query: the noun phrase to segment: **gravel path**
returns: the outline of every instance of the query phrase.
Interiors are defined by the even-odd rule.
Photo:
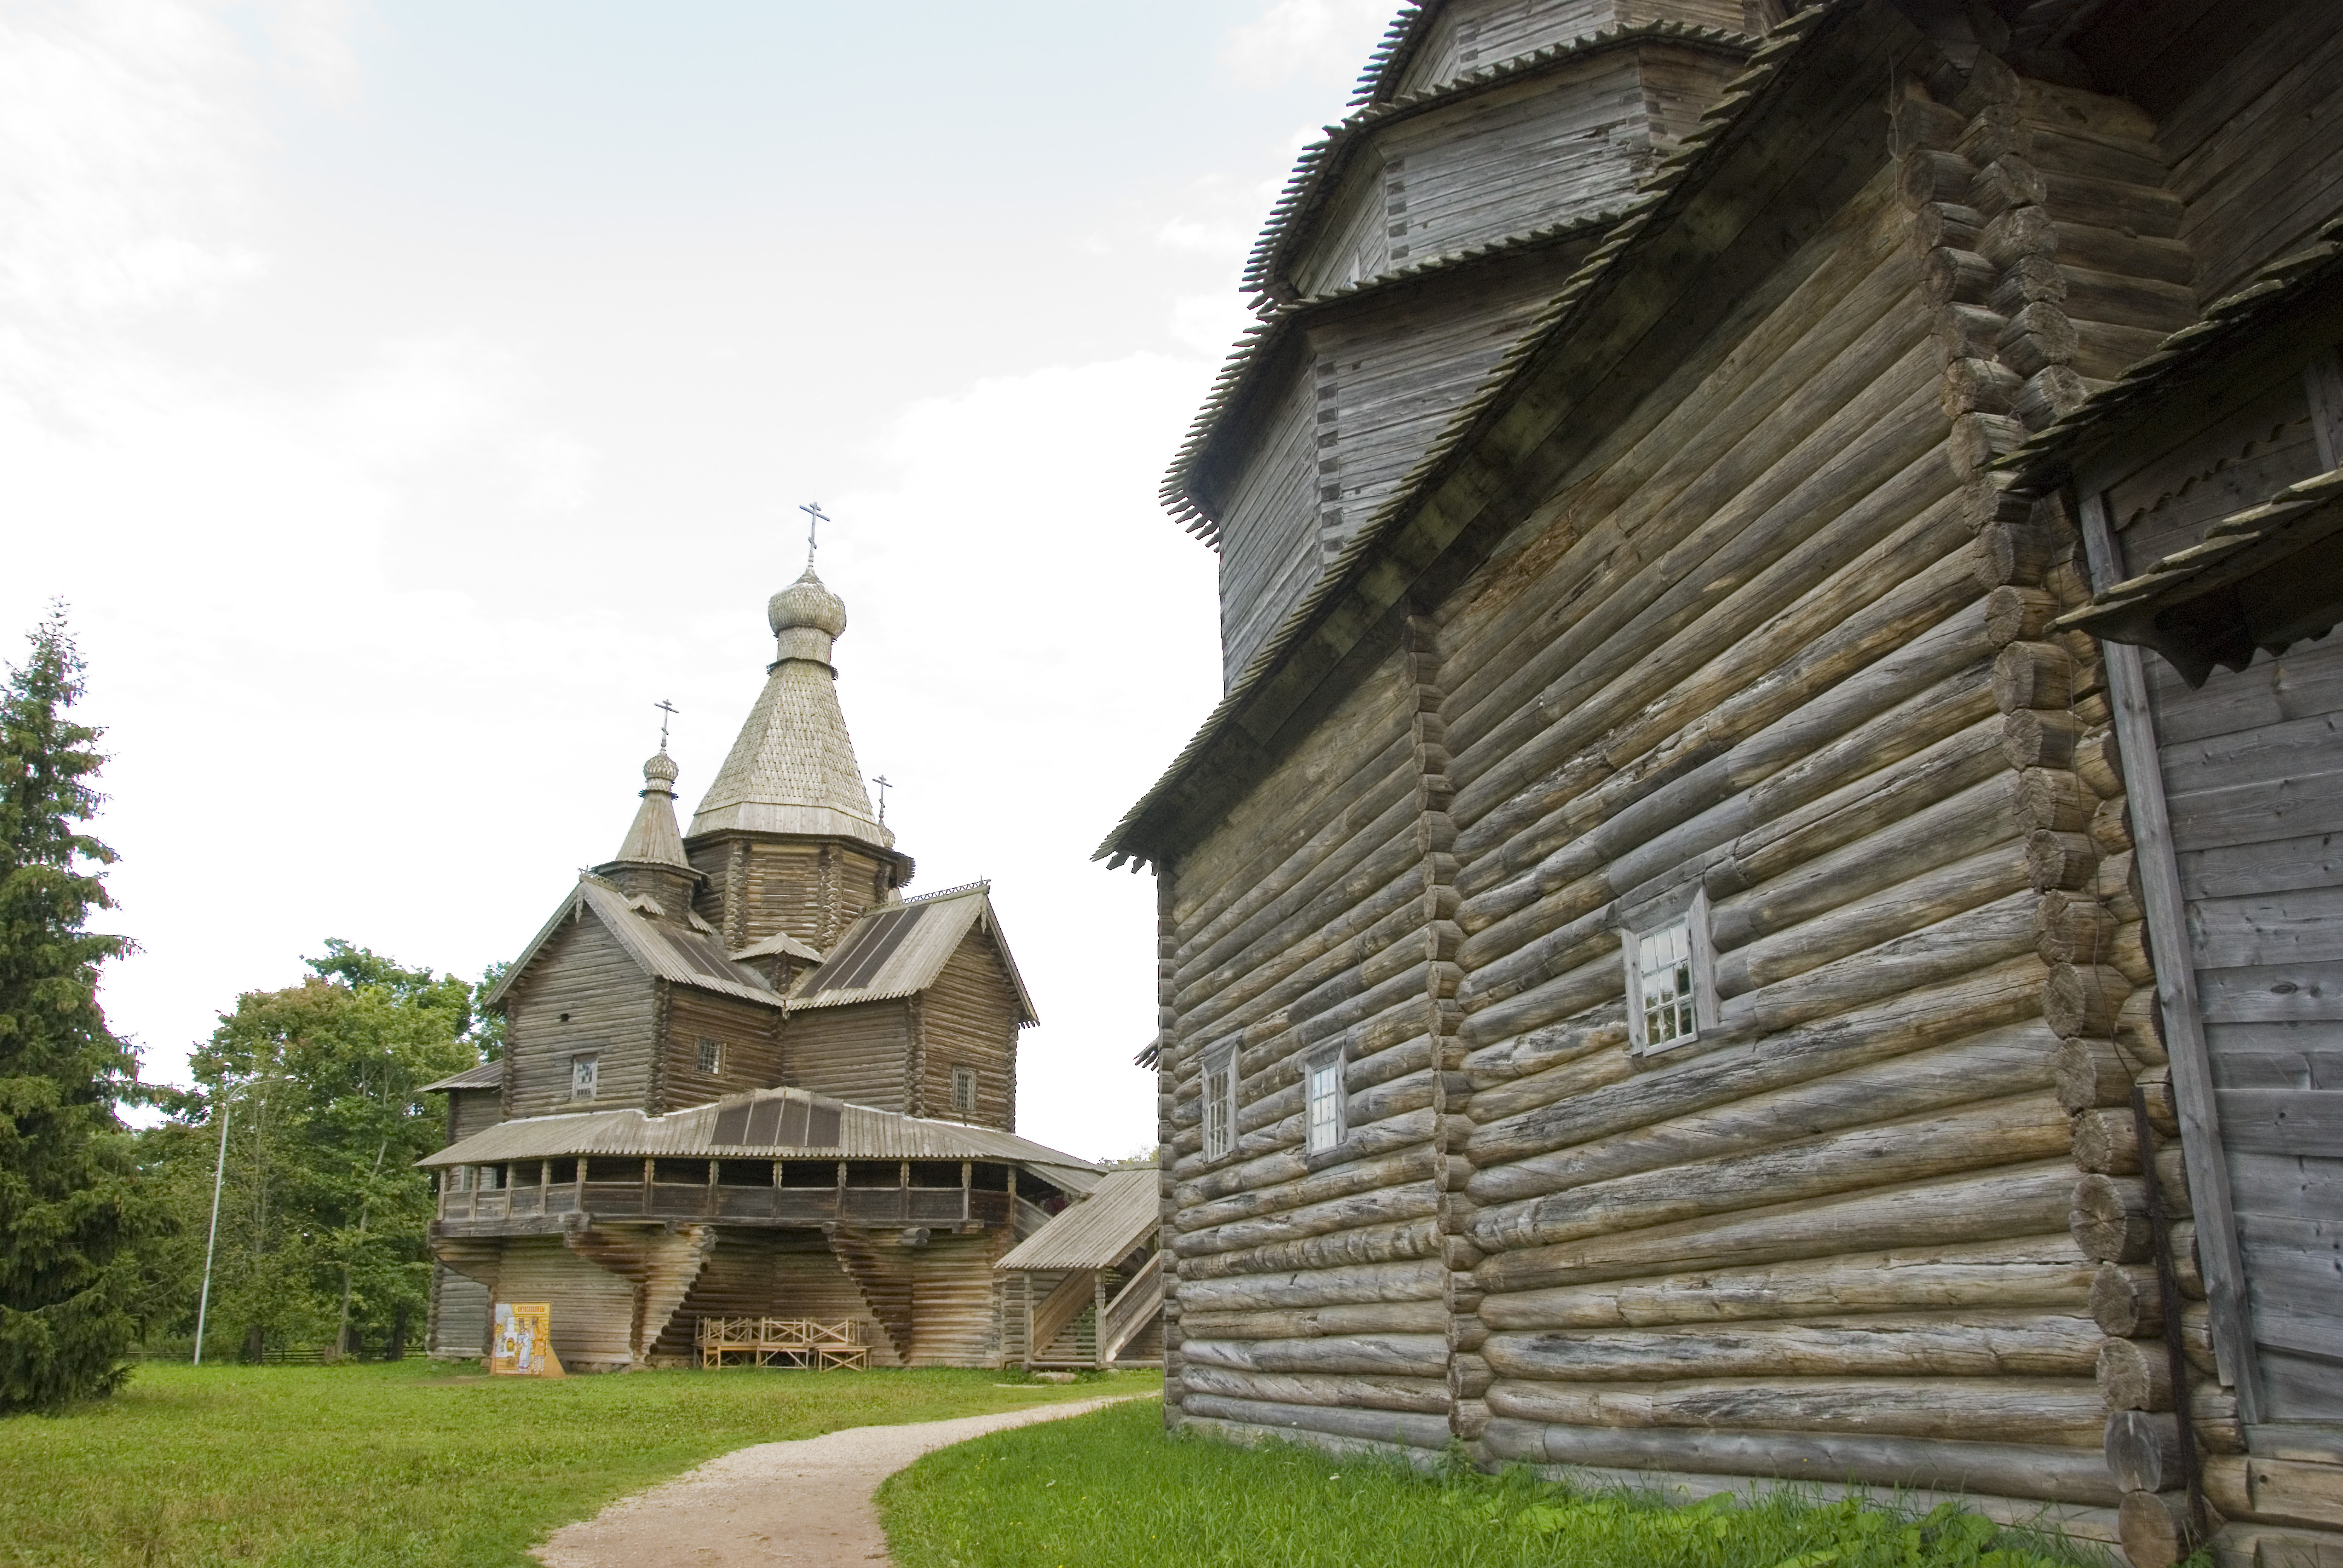
[[[909,1424],[846,1429],[811,1439],[752,1446],[727,1453],[658,1487],[613,1503],[592,1519],[558,1529],[535,1554],[548,1568],[859,1568],[891,1563],[872,1497],[881,1480],[929,1452],[1008,1427],[1081,1414],[1141,1394],[1094,1398],[989,1415]]]

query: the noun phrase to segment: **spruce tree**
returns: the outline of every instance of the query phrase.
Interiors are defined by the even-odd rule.
[[[80,829],[97,809],[98,729],[74,722],[66,712],[82,695],[84,667],[58,606],[30,635],[31,654],[0,692],[0,1412],[43,1409],[113,1390],[126,1374],[140,1283],[135,1247],[145,1226],[127,1135],[114,1109],[135,1082],[136,1057],[109,1030],[96,995],[100,965],[128,951],[126,939],[86,930],[90,914],[113,907],[101,876],[115,852]]]

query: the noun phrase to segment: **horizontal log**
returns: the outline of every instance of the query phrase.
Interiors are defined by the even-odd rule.
[[[1608,1048],[1512,1082],[1475,1091],[1470,1103],[1475,1121],[1493,1121],[1626,1080],[1634,1075],[1636,1064],[1628,1051],[1624,1024],[1599,1031],[1614,1041]]]
[[[2085,1298],[2097,1270],[2063,1230],[2053,1235],[1936,1246],[1919,1246],[1758,1266],[1522,1292],[1483,1298],[1478,1317],[1493,1330],[1580,1329],[1765,1322],[1875,1312],[2028,1308],[2071,1313]]]
[[[1715,960],[1714,982],[1718,997],[1728,1000],[1809,973],[1824,965],[1915,934],[2029,887],[2029,872],[2021,846],[2010,839],[1945,863],[1964,846],[1932,841],[1915,831],[1897,835],[1901,841],[1878,847],[1876,875],[1885,878],[1910,869],[1915,874],[1871,891],[1866,878],[1854,879],[1836,908],[1720,956]]]
[[[2070,770],[2033,766],[2020,772],[2014,801],[2018,825],[2026,831],[2046,829],[2055,831],[2072,831],[2088,825],[2098,800]]]
[[[1970,1102],[1982,1087],[2014,1090],[2045,1086],[2052,1040],[2037,1023],[2006,1026],[1953,1046],[1916,1052],[1765,1092],[1488,1171],[1474,1172],[1465,1188],[1475,1201],[1494,1206],[1644,1171],[1762,1149],[1800,1133],[1816,1135]]]
[[[2128,1107],[2086,1110],[2074,1117],[2073,1152],[2078,1168],[2087,1172],[2115,1175],[2136,1175],[2139,1171],[2138,1145],[2135,1121]]]
[[[2163,1342],[2108,1338],[2101,1341],[2096,1368],[2097,1382],[2108,1409],[2157,1411],[2173,1409],[2173,1390],[2167,1351]]]
[[[2023,379],[1994,358],[1955,358],[1948,360],[1940,406],[1948,417],[1955,418],[1972,412],[2007,413],[2023,386]],[[1966,303],[1981,303],[1990,280],[1965,278],[1958,280],[1963,288],[1975,287],[1976,297]],[[1938,255],[1956,256],[1961,253],[1942,252]]]
[[[1438,1256],[1440,1230],[1435,1220],[1423,1219],[1375,1225],[1243,1250],[1182,1259],[1181,1278],[1207,1279]]]
[[[1379,1302],[1292,1308],[1183,1312],[1181,1321],[1184,1332],[1228,1340],[1279,1340],[1373,1334],[1443,1333],[1449,1324],[1449,1309],[1442,1300]]]
[[[2076,411],[2105,384],[2079,373],[2069,364],[2048,364],[2024,378],[2009,411],[2030,429],[2041,429]]]
[[[2066,1220],[2072,1209],[2073,1167],[2063,1153],[2057,1160],[1982,1176],[1969,1176],[1717,1218],[1705,1218],[1635,1232],[1503,1253],[1483,1261],[1473,1270],[1476,1284],[1490,1295],[1677,1270],[1739,1267],[1899,1247],[2039,1235]]]
[[[2017,641],[2006,644],[1996,658],[1992,686],[1996,703],[2004,712],[2025,709],[2066,709],[2074,697],[2075,661],[2064,647],[2054,641]]]
[[[2100,1263],[2091,1283],[2089,1301],[2092,1315],[2103,1332],[2116,1339],[2154,1338],[2162,1332],[2163,1316],[2160,1290],[2155,1268],[2149,1264],[2126,1264]]]
[[[2173,1568],[2193,1553],[2200,1543],[2185,1490],[2160,1493],[2137,1492],[2127,1493],[2119,1506],[2120,1543],[2132,1568]]]
[[[1358,1412],[1390,1411],[1438,1414],[1444,1420],[1450,1395],[1446,1379],[1270,1373],[1198,1364],[1192,1361],[1182,1372],[1184,1399],[1192,1401],[1198,1394],[1291,1404],[1339,1407]]]
[[[2092,1174],[2082,1177],[2073,1187],[2070,1228],[2079,1247],[2089,1256],[2106,1261],[2124,1263],[2147,1261],[2151,1251],[2150,1226],[2144,1189],[2139,1180]]]
[[[2077,772],[2094,791],[2103,798],[2125,793],[2122,762],[2112,728],[2092,729],[2077,745],[2075,765]]]
[[[2102,854],[2117,853],[2133,849],[2134,842],[2128,813],[2127,796],[2118,794],[2097,801],[2087,821],[2087,832]]]
[[[2069,1119],[2046,1090],[1935,1115],[1855,1128],[1776,1146],[1574,1187],[1560,1193],[1493,1207],[1474,1214],[1468,1234],[1484,1252],[1550,1245],[1607,1233],[1645,1229],[1702,1215],[1801,1201],[1854,1190],[2041,1159],[2066,1151],[2071,1136]]]
[[[2181,1487],[2183,1477],[2177,1416],[2170,1412],[2154,1412],[2135,1409],[2116,1409],[2107,1415],[2102,1448],[2107,1470],[2123,1490],[2156,1492]]]
[[[1572,1166],[1526,1165],[1533,1157],[1672,1120],[2026,1020],[2038,1012],[2042,966],[2031,954],[1938,985],[1911,985],[1877,1004],[1775,1035],[1759,1048],[1706,1056],[1473,1130],[1463,1151],[1476,1169],[1469,1191],[1485,1203],[1556,1189],[1544,1184]],[[1522,1165],[1524,1174],[1515,1181],[1501,1168]]]
[[[2121,972],[2107,965],[2058,964],[2051,966],[2045,983],[2044,1019],[2061,1037],[2104,1038],[2115,1030],[2121,1007],[2136,989]]]
[[[1736,1427],[2041,1443],[2080,1447],[2097,1455],[2106,1412],[2094,1382],[2086,1378],[1868,1378],[1841,1377],[1785,1380],[1722,1379],[1671,1383],[1560,1383],[1502,1378],[1492,1386],[1487,1400],[1494,1415],[1575,1426],[1660,1427]]]
[[[2097,1107],[2113,1108],[2127,1105],[2132,1085],[2132,1070],[2110,1039],[2061,1039],[2053,1060],[2053,1085],[2061,1103],[2072,1112]]]
[[[1384,1442],[1436,1451],[1444,1447],[1451,1435],[1446,1416],[1402,1412],[1354,1410],[1239,1399],[1198,1392],[1182,1394],[1182,1412],[1272,1431],[1305,1431],[1373,1442]]]
[[[2081,731],[2080,722],[2070,711],[2019,709],[2004,716],[2002,751],[2013,769],[2066,769],[2071,762],[2076,739]]]
[[[2087,886],[2098,863],[2098,851],[2087,834],[2040,829],[2027,835],[2026,849],[2031,882],[2037,890],[2075,890]]]
[[[2089,1317],[2077,1313],[2050,1315],[1989,1308],[1959,1314],[1885,1314],[1764,1324],[1702,1325],[1657,1330],[1554,1331],[1492,1333],[1483,1352],[1502,1377],[1582,1382],[1788,1376],[2086,1376],[2096,1372],[2102,1345],[2107,1342]]]
[[[1429,1260],[1342,1266],[1262,1277],[1240,1277],[1208,1281],[1182,1279],[1179,1287],[1180,1300],[1192,1309],[1224,1311],[1355,1304],[1363,1302],[1438,1301],[1447,1283],[1446,1271]]]
[[[1719,1020],[1725,1030],[1747,1029],[1767,1034],[1875,1003],[1901,991],[1972,973],[2022,953],[2032,962],[2032,893],[2020,891],[1946,918],[1932,925],[1720,1003]]]
[[[1532,1031],[1468,1053],[1463,1069],[1475,1092],[1549,1070],[1584,1056],[1623,1043],[1628,1037],[1627,1026],[1620,1013],[1608,1014]]]
[[[1393,1153],[1351,1161],[1283,1182],[1267,1182],[1251,1191],[1198,1202],[1188,1198],[1197,1184],[1182,1184],[1175,1195],[1174,1224],[1181,1231],[1195,1231],[1234,1221],[1294,1211],[1372,1191],[1387,1191],[1430,1181],[1439,1167],[1437,1151],[1426,1145],[1418,1145]]]
[[[1806,1483],[1846,1483],[1885,1488],[1936,1490],[1966,1497],[1998,1496],[2110,1506],[2120,1500],[2099,1455],[2084,1447],[1803,1432],[1564,1425],[1493,1416],[1483,1434],[1488,1452],[1499,1459],[1574,1467],[1783,1478]]]
[[[2095,965],[2105,961],[2113,950],[2117,921],[2112,912],[2089,893],[2053,889],[2044,894],[2035,912],[2036,950],[2047,965]]]

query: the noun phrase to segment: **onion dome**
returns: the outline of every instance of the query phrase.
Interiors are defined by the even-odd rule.
[[[842,635],[849,622],[844,603],[825,586],[809,563],[804,574],[792,585],[774,595],[769,602],[768,619],[777,639],[777,659],[805,658],[830,663],[832,640]]]

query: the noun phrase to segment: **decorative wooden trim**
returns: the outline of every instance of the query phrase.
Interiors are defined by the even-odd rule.
[[[2250,1424],[2259,1420],[2258,1385],[2240,1251],[2186,921],[2184,891],[2179,878],[2142,656],[2135,645],[2102,643],[2118,747],[2123,755],[2137,869],[2196,1223],[2197,1251],[2210,1311],[2212,1338],[2222,1377],[2237,1392],[2240,1421]],[[2083,497],[2079,509],[2095,590],[2121,579],[2123,570],[2104,494]]]

